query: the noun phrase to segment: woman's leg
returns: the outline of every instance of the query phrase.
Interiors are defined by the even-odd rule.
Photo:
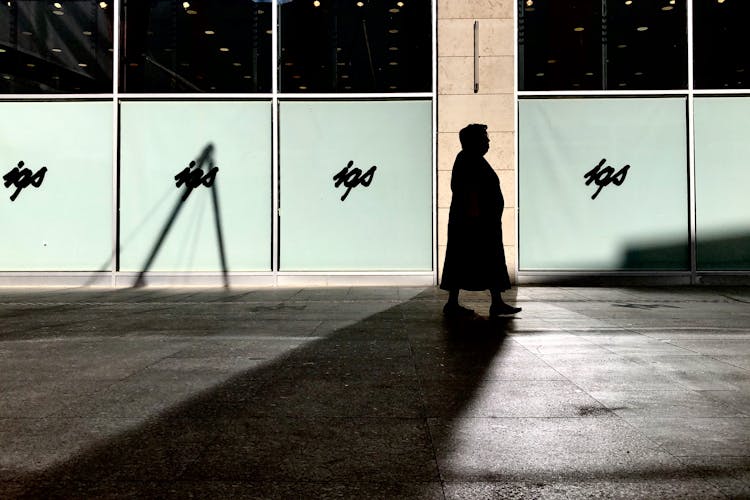
[[[511,314],[515,314],[523,310],[519,307],[514,307],[504,302],[501,295],[501,291],[498,289],[491,289],[490,291],[492,299],[490,310],[490,316],[507,315]]]
[[[460,289],[450,289],[449,292],[449,296],[448,300],[443,309],[443,311],[446,316],[463,317],[473,316],[475,312],[471,309],[460,306],[458,301],[459,293]]]

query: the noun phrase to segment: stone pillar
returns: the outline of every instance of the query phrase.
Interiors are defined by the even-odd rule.
[[[514,118],[514,40],[513,11],[516,3],[512,0],[438,0],[437,19],[438,71],[437,75],[438,95],[438,144],[437,148],[438,178],[438,269],[441,274],[446,247],[448,214],[451,196],[450,185],[451,170],[455,156],[460,150],[458,131],[469,123],[483,123],[487,125],[491,143],[487,159],[499,176],[506,205],[503,219],[504,241],[509,273],[513,282],[517,273],[516,256],[517,237],[516,220],[515,151],[516,146]],[[479,21],[479,91],[474,93],[474,21]]]

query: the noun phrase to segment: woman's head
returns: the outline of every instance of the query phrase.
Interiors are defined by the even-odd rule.
[[[468,152],[477,153],[483,155],[489,150],[489,138],[487,132],[487,125],[481,124],[470,124],[463,128],[459,133],[459,137],[463,150]]]

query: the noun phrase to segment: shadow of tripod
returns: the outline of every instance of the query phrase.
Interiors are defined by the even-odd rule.
[[[167,236],[184,205],[193,190],[201,185],[210,188],[212,199],[215,225],[224,286],[229,289],[228,267],[227,267],[223,236],[216,178],[219,168],[215,166],[213,157],[214,147],[210,142],[203,150],[196,161],[193,161],[175,177],[177,187],[184,186],[185,190],[180,196],[142,268],[133,286],[135,288],[145,286],[145,277],[162,246]],[[204,174],[203,165],[208,166],[208,173]]]

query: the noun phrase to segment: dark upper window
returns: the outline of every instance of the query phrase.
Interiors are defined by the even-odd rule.
[[[750,33],[747,26],[747,20],[750,16],[750,3],[746,0],[699,0],[694,2],[694,87],[701,89],[750,88]]]
[[[106,93],[112,91],[112,32],[113,18],[111,2],[82,0],[37,1],[33,0],[3,0],[0,4],[0,93]]]
[[[124,31],[122,49],[123,66],[121,88],[124,92],[271,92],[271,3],[251,0],[123,0],[122,12]]]
[[[519,90],[658,90],[687,88],[687,49],[686,0],[519,0]]]
[[[429,0],[287,0],[280,2],[280,91],[286,92],[431,92],[432,72],[432,46],[431,9]]]

